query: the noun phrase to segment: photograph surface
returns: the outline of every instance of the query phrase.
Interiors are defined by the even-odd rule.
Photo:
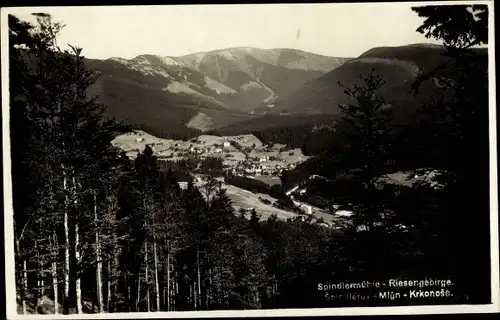
[[[2,8],[2,54],[4,137],[5,260],[8,309],[16,315],[142,314],[236,310],[327,310],[406,306],[490,305],[498,301],[497,287],[498,257],[497,228],[496,177],[495,114],[491,51],[493,2],[457,3],[415,3],[216,5]]]

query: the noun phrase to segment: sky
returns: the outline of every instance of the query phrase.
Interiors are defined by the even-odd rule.
[[[233,47],[256,47],[265,49],[278,48],[292,48],[335,57],[356,57],[373,47],[386,46],[396,46],[417,43],[436,43],[415,31],[423,21],[410,9],[415,3],[399,3],[300,4],[201,5],[68,7],[10,8],[9,12],[24,20],[35,21],[31,13],[42,12],[51,14],[54,22],[62,22],[66,25],[58,37],[58,42],[63,48],[67,43],[83,48],[82,54],[89,58],[104,59],[115,57],[130,59],[141,54],[152,54],[164,56],[179,56],[194,53]]]

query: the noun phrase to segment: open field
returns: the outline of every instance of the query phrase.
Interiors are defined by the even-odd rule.
[[[273,176],[256,176],[252,178],[263,182],[267,184],[273,186],[271,185],[281,184],[281,181],[279,177]]]
[[[224,183],[222,178],[217,178],[222,184],[222,188],[225,189],[227,194],[232,201],[233,206],[236,210],[243,209],[250,209],[254,208],[261,216],[261,220],[265,220],[275,213],[279,219],[284,219],[284,220],[298,216],[299,214],[277,208],[273,206],[262,203],[258,197],[268,200],[272,203],[277,200],[266,194],[252,192],[229,184]],[[327,223],[334,223],[341,218],[333,215],[313,206],[312,210],[314,218],[313,221],[322,218]],[[203,183],[200,176],[196,176],[197,182],[197,186],[203,185]]]
[[[259,139],[252,135],[230,136],[224,136],[202,135],[187,141],[167,139],[158,138],[143,131],[139,130],[134,130],[133,132],[127,133],[116,137],[112,142],[113,145],[131,153],[141,151],[149,144],[158,155],[163,155],[170,153],[175,149],[179,151],[185,151],[193,147],[206,150],[213,149],[218,146],[222,147],[225,142],[236,142],[243,147],[250,147],[258,149],[262,148],[262,143]],[[233,146],[225,147],[224,155],[229,154],[233,157],[239,160],[244,160],[244,154],[239,151]],[[255,156],[260,156],[262,152],[258,152]],[[273,156],[277,152],[272,152]]]
[[[250,209],[254,208],[261,216],[261,219],[264,220],[268,219],[271,215],[275,214],[281,219],[286,219],[296,217],[298,214],[280,209],[263,203],[259,200],[259,196],[270,201],[274,203],[275,199],[265,194],[255,193],[233,186],[234,185],[223,184],[223,187],[226,191],[229,197],[232,201],[234,207],[238,210],[241,208],[246,209]]]
[[[416,175],[413,175],[409,172],[398,171],[393,173],[387,174],[379,178],[380,181],[390,184],[396,184],[405,186],[410,187],[420,183],[428,183],[432,186],[438,185],[438,183],[434,181],[438,172],[437,170],[429,169],[417,169],[423,172]]]
[[[200,135],[197,139],[202,144],[207,146],[211,146],[217,144],[222,144],[227,141],[233,141],[239,143],[243,147],[249,147],[262,148],[262,142],[257,138],[254,135],[248,134],[244,135],[234,136],[222,136],[204,135]]]

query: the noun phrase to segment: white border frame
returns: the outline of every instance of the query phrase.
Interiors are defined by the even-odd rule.
[[[212,311],[116,313],[71,315],[18,315],[15,293],[15,271],[13,266],[14,258],[13,242],[12,187],[10,176],[11,169],[10,148],[10,133],[9,127],[10,117],[9,102],[8,33],[8,14],[13,13],[22,8],[1,8],[1,67],[2,81],[3,159],[4,213],[5,273],[7,318],[12,319],[103,319],[189,318],[236,317],[272,317],[305,316],[358,315],[397,315],[420,314],[475,313],[491,313],[500,311],[500,299],[499,280],[500,276],[498,238],[499,240],[498,224],[497,161],[495,63],[494,12],[493,1],[429,1],[419,2],[393,3],[396,4],[407,4],[413,6],[451,4],[486,4],[489,8],[489,33],[488,37],[489,73],[489,137],[490,165],[490,212],[491,256],[491,304],[479,305],[404,306],[388,307],[351,307],[304,309],[235,310]],[[51,7],[30,7],[29,11],[40,12]],[[352,5],[377,5],[386,3],[348,3]],[[290,4],[262,4],[277,6]],[[325,4],[308,4],[312,5],[327,5]]]

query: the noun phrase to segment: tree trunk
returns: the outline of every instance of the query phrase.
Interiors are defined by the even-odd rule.
[[[114,263],[113,269],[116,271],[116,275],[114,275],[114,286],[113,301],[112,306],[113,304],[113,312],[116,312],[118,308],[119,304],[119,302],[124,300],[118,300],[116,296],[118,294],[119,290],[119,285],[122,279],[121,271],[120,273],[119,270],[119,255],[118,250],[115,250]],[[126,292],[125,291],[124,296],[126,296]]]
[[[194,300],[193,298],[194,294],[194,290],[193,285],[190,281],[189,284],[189,298],[188,302],[191,308],[193,308],[193,310],[197,310],[196,309],[194,305]]]
[[[20,244],[17,227],[15,217],[13,217],[13,226],[15,239],[14,243],[15,249],[15,266],[16,288],[16,292],[17,298],[22,304],[22,300],[24,300],[23,294],[22,283],[21,265],[20,262]]]
[[[96,293],[97,297],[98,313],[104,313],[103,306],[103,292],[102,288],[103,284],[102,279],[102,260],[101,251],[100,238],[98,229],[99,223],[98,224],[97,203],[96,195],[94,192],[94,218],[96,230],[95,234],[96,250],[96,263],[97,261],[96,270],[96,288],[97,292]]]
[[[128,310],[129,312],[132,311],[132,306],[131,301],[132,303],[131,296],[131,284],[128,283],[129,280],[127,275],[126,279],[127,279],[126,283],[127,281],[126,287],[127,285],[127,301],[126,299],[128,306]]]
[[[77,221],[75,224],[75,246],[74,250],[75,250],[76,263],[77,267],[76,272],[76,295],[77,313],[82,315],[83,311],[82,307],[81,286],[81,273],[80,271],[81,265],[79,247],[79,225]]]
[[[58,295],[58,284],[57,263],[57,239],[55,231],[53,233],[53,245],[52,249],[53,251],[52,272],[53,287],[54,301],[54,314],[58,314],[59,312]]]
[[[58,300],[58,286],[57,284],[58,280],[57,276],[56,261],[52,262],[52,274],[53,282],[54,302],[54,314],[58,314],[59,309]]]
[[[140,296],[141,290],[140,291],[141,287],[141,279],[139,274],[138,281],[137,289],[136,306],[136,311],[139,312],[139,308],[140,298],[141,294]]]
[[[213,294],[212,291],[212,272],[210,267],[208,270],[208,283],[207,300],[207,309],[209,309],[211,304],[211,295]]]
[[[45,289],[44,272],[44,261],[41,261],[43,260],[39,258],[39,270],[40,288],[40,293],[42,297],[45,295]]]
[[[168,311],[168,258],[169,258],[167,253],[166,257],[167,261],[167,269],[166,273],[164,270],[163,275],[163,282],[164,280],[163,289],[163,310]]]
[[[170,287],[170,252],[168,252],[167,257],[167,282],[166,286],[167,288],[167,292],[166,296],[167,302],[166,307],[167,305],[167,311],[171,311],[170,304],[170,296],[171,298],[170,292],[171,288]],[[168,245],[167,246],[167,250],[169,250]]]
[[[148,312],[150,312],[150,301],[149,282],[148,275],[149,271],[148,264],[148,248],[147,241],[145,241],[145,277],[146,293],[147,311]]]
[[[170,311],[176,311],[177,301],[176,291],[177,281],[177,276],[174,265],[172,265],[171,278],[171,286],[169,296],[170,294]]]
[[[35,292],[35,301],[37,301],[37,304],[34,311],[36,315],[37,313],[38,315],[38,306],[40,299],[41,282],[40,279],[40,260],[38,248],[38,241],[36,240],[34,241],[35,249],[35,255],[37,263],[36,271],[35,273],[37,281],[37,284]]]
[[[23,275],[22,279],[23,283],[23,289],[22,306],[23,314],[25,314],[27,313],[27,309],[26,298],[28,290],[27,277],[27,264],[26,259],[23,259]]]
[[[198,306],[197,301],[198,303],[197,288],[196,281],[193,281],[192,287],[193,293],[193,298],[194,310],[198,310]]]
[[[156,238],[154,232],[153,235],[153,248],[154,260],[155,276],[155,280],[156,300],[156,311],[160,311],[160,294],[159,287],[158,270],[158,266],[156,244]]]
[[[126,280],[127,294],[127,299],[124,301],[127,301],[128,309],[129,313],[130,312],[134,309],[132,309],[131,289],[131,285],[127,282],[129,281],[128,276],[126,276]]]
[[[111,292],[111,275],[112,273],[111,268],[111,264],[109,259],[108,262],[108,271],[107,288],[107,304],[106,302],[107,310],[105,310],[109,313],[110,308]]]
[[[201,283],[200,266],[199,251],[199,247],[197,244],[197,299],[198,297],[197,304],[200,309],[202,300],[201,293]]]
[[[67,173],[63,172],[64,177],[63,184],[63,188],[66,194],[65,197],[64,222],[65,244],[64,253],[65,257],[64,274],[64,295],[63,299],[64,309],[64,314],[69,314],[69,284],[70,262],[70,257],[69,246],[70,248],[69,239],[69,234],[68,211],[68,206],[67,185],[67,181],[66,174]]]
[[[174,311],[177,310],[177,306],[181,303],[178,302],[179,292],[179,278],[177,272],[175,274],[175,285],[174,302]]]

